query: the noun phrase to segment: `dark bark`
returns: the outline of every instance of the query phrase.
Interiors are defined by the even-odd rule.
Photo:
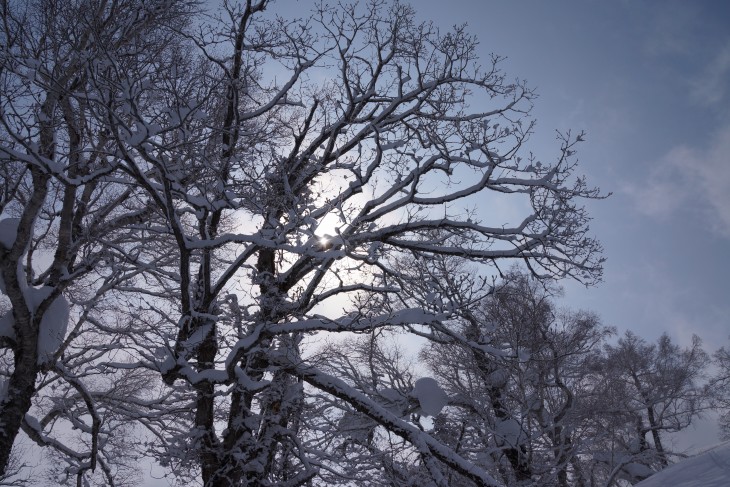
[[[18,226],[17,236],[13,247],[9,249],[0,248],[0,266],[8,297],[11,303],[16,337],[16,345],[13,350],[14,358],[14,369],[8,384],[7,396],[0,406],[0,476],[6,472],[11,450],[25,415],[31,407],[31,401],[35,391],[35,383],[39,371],[38,360],[38,328],[40,319],[28,308],[22,289],[27,283],[21,281],[25,276],[18,274],[18,268],[32,233],[32,225],[45,200],[49,176],[35,168],[32,172],[33,178],[33,193]],[[46,136],[48,154],[52,155],[53,147]]]
[[[524,445],[509,445],[502,441],[500,447],[507,458],[518,482],[529,480],[532,478],[532,470],[527,457],[527,451]],[[489,389],[490,398],[495,417],[501,421],[514,420],[503,404],[502,392],[501,388],[493,387]]]
[[[24,338],[19,337],[17,346],[14,352],[14,369],[9,381],[6,400],[0,406],[0,475],[4,474],[7,468],[10,454],[14,441],[18,433],[25,415],[31,407],[31,401],[35,391],[35,385],[39,367],[37,365],[37,333],[26,333]],[[17,324],[21,327],[26,327],[30,329],[30,312],[24,312],[14,313]]]
[[[201,472],[204,486],[225,486],[217,481],[220,469],[218,450],[219,442],[216,435],[214,425],[214,385],[209,381],[201,381],[196,387],[197,394],[195,424],[196,430],[200,432],[201,452]],[[215,334],[213,327],[212,330],[205,338],[197,353],[197,357],[200,369],[205,370],[213,368],[216,351]]]
[[[668,463],[663,445],[661,439],[659,430],[660,426],[657,422],[653,406],[649,406],[647,409],[647,414],[650,427],[656,450],[659,456],[660,462],[664,467],[668,466]]]

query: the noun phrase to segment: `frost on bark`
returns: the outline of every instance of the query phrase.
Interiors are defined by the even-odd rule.
[[[146,451],[183,478],[198,476],[206,487],[236,485],[302,485],[315,477],[323,464],[315,438],[301,434],[312,394],[329,394],[403,440],[421,458],[433,483],[446,486],[450,470],[482,486],[499,484],[489,473],[338,377],[315,366],[305,347],[318,333],[371,332],[383,327],[436,331],[456,311],[447,305],[432,309],[407,305],[402,256],[448,256],[487,267],[504,260],[524,261],[538,277],[573,277],[590,284],[601,277],[600,245],[587,234],[588,216],[579,201],[600,195],[576,174],[575,148],[583,135],[560,134],[555,161],[540,160],[522,149],[534,127],[529,115],[533,93],[522,81],[509,79],[499,68],[500,57],[477,60],[475,39],[462,28],[443,33],[430,24],[416,23],[411,7],[376,0],[366,4],[316,8],[306,19],[286,20],[270,12],[268,1],[225,2],[215,17],[197,16],[185,25],[173,21],[186,2],[78,2],[73,5],[100,8],[101,18],[56,51],[64,54],[39,64],[10,54],[16,68],[3,68],[23,87],[29,76],[53,75],[28,93],[34,115],[5,111],[1,156],[33,183],[28,197],[3,208],[3,217],[19,215],[27,241],[47,200],[42,188],[58,187],[60,220],[46,225],[58,229],[60,242],[51,271],[37,278],[61,292],[86,271],[103,275],[110,314],[94,313],[96,302],[81,307],[99,331],[113,332],[122,356],[101,351],[93,360],[107,375],[133,370],[158,373],[163,382],[152,401],[138,401],[133,417],[154,437]],[[525,211],[518,220],[508,222],[491,207],[504,199]],[[31,22],[4,5],[6,19],[18,26]],[[93,411],[95,394],[76,386]],[[3,274],[10,283],[15,267],[4,259]],[[12,125],[37,120],[27,134]],[[149,19],[165,19],[160,28],[146,30]],[[91,247],[87,254],[75,242],[84,237]],[[17,259],[23,254],[17,245],[8,251]],[[23,383],[31,390],[35,374]]]

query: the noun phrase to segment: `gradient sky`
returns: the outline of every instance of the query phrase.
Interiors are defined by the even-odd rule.
[[[588,289],[566,282],[568,304],[598,312],[606,324],[633,331],[652,341],[665,331],[681,343],[688,344],[693,332],[702,337],[710,351],[730,342],[730,284],[730,42],[730,2],[708,1],[518,1],[422,1],[412,2],[423,19],[432,19],[442,27],[464,23],[480,38],[483,58],[491,52],[509,57],[503,64],[507,76],[525,78],[539,93],[533,114],[538,122],[537,131],[528,148],[544,159],[556,153],[555,129],[586,130],[586,142],[579,147],[581,170],[592,183],[613,194],[609,199],[588,203],[593,218],[592,231],[604,244],[607,260],[603,285]]]
[[[692,334],[700,335],[708,352],[730,344],[730,83],[730,1],[602,1],[598,0],[504,1],[451,1],[421,0],[413,3],[422,19],[431,19],[443,27],[464,23],[480,38],[483,58],[491,52],[508,57],[503,66],[509,76],[526,79],[539,93],[533,113],[539,124],[528,148],[544,159],[556,152],[555,129],[586,130],[586,142],[579,147],[581,170],[593,184],[612,194],[611,198],[587,204],[594,219],[591,231],[603,242],[607,259],[603,284],[587,289],[575,283],[564,282],[566,293],[565,304],[598,312],[605,324],[632,331],[653,342],[664,331],[681,345],[689,345]],[[694,432],[690,442],[700,445],[716,441],[713,421]]]

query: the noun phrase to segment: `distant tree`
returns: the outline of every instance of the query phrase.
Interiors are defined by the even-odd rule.
[[[727,347],[722,347],[713,354],[713,363],[716,367],[716,371],[711,377],[708,384],[707,391],[711,399],[713,405],[719,414],[719,423],[722,439],[730,439],[730,351]]]
[[[481,464],[498,466],[494,474],[502,477],[506,485],[582,485],[585,481],[581,456],[587,452],[589,440],[585,435],[586,419],[591,413],[584,403],[589,396],[584,370],[589,359],[598,352],[611,331],[601,326],[596,317],[588,313],[557,310],[552,302],[557,289],[513,271],[470,311],[463,313],[458,332],[470,340],[468,345],[454,341],[428,344],[420,355],[453,399],[450,408],[438,421],[461,427],[459,450],[471,451]]]
[[[649,343],[628,330],[616,345],[607,345],[598,366],[600,370],[595,389],[597,395],[596,418],[603,423],[603,431],[606,437],[604,453],[596,452],[595,456],[612,465],[610,477],[623,478],[633,483],[668,465],[672,454],[664,439],[665,434],[680,431],[686,428],[709,407],[709,398],[705,384],[709,356],[702,350],[700,338],[693,336],[691,347],[685,348],[673,344],[668,335],[662,335],[655,344]]]
[[[215,16],[190,16],[193,2],[75,0],[3,3],[2,129],[3,191],[2,224],[7,230],[0,246],[4,291],[13,306],[6,343],[17,357],[2,407],[0,451],[8,451],[31,404],[43,364],[65,375],[90,416],[69,415],[93,436],[103,422],[94,404],[115,405],[109,412],[142,424],[151,436],[149,452],[186,482],[195,476],[205,487],[241,485],[304,485],[323,468],[319,451],[306,447],[301,419],[312,395],[330,395],[416,452],[433,483],[445,487],[448,471],[481,485],[498,485],[494,477],[408,418],[398,416],[349,382],[337,369],[323,370],[306,352],[307,339],[319,332],[354,333],[396,326],[437,340],[456,308],[417,306],[399,259],[408,255],[423,259],[445,256],[486,266],[505,260],[521,260],[539,277],[572,276],[590,284],[601,276],[600,245],[587,235],[588,216],[578,201],[599,196],[575,171],[575,147],[582,135],[560,135],[558,159],[550,163],[521,153],[534,125],[527,117],[534,94],[522,82],[507,80],[495,55],[479,67],[475,39],[462,28],[442,33],[430,24],[416,23],[410,6],[376,0],[360,5],[316,6],[309,20],[286,20],[267,13],[268,1],[225,2]],[[38,363],[38,339],[45,313],[69,301],[70,285],[84,281],[98,286],[73,310],[78,319],[66,341],[93,323],[84,369],[104,372],[95,391],[58,364],[64,349],[56,347],[47,362]],[[150,383],[152,400],[140,400],[138,389],[121,404],[107,381],[133,370],[130,384],[154,371],[165,387]],[[528,210],[518,221],[505,223],[503,215],[471,210],[476,200],[518,197]],[[23,267],[43,241],[52,245],[52,265],[38,274],[41,262]],[[91,449],[77,458],[78,481],[101,460],[92,440]],[[51,421],[27,425],[41,444]],[[30,286],[45,285],[40,303],[29,302]],[[449,339],[467,343],[473,340],[454,330]],[[428,282],[433,300],[437,301],[438,283]]]

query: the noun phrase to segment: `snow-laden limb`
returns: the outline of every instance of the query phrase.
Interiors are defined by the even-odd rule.
[[[356,390],[343,381],[304,364],[291,362],[289,358],[283,356],[278,358],[278,363],[310,384],[349,403],[354,409],[374,420],[378,424],[383,425],[409,442],[420,452],[429,457],[433,457],[474,481],[477,485],[499,487],[500,483],[486,472],[470,463],[451,449],[435,440],[431,436],[414,426],[402,420],[360,392]]]
[[[388,328],[410,331],[438,343],[465,344],[472,352],[525,361],[525,351],[449,329],[449,323],[461,316],[457,300],[442,294],[439,281],[412,279],[402,261],[408,255],[432,263],[446,256],[485,267],[507,259],[524,261],[539,277],[571,276],[589,284],[601,278],[600,244],[587,233],[589,218],[580,200],[601,195],[576,174],[574,151],[582,136],[564,135],[556,161],[519,158],[534,126],[529,114],[534,94],[523,82],[508,82],[496,57],[477,63],[475,38],[462,27],[444,34],[416,21],[413,9],[396,1],[316,6],[305,19],[288,20],[265,13],[271,2],[224,2],[217,15],[206,15],[193,0],[101,2],[89,13],[75,0],[65,8],[51,0],[49,9],[34,14],[46,21],[29,30],[19,6],[2,10],[8,54],[0,77],[1,173],[8,180],[20,179],[1,209],[0,228],[18,217],[17,232],[0,237],[2,279],[13,308],[13,335],[7,329],[2,343],[27,362],[27,376],[14,384],[33,384],[41,369],[57,376],[79,412],[105,409],[113,418],[132,418],[152,435],[150,449],[185,483],[194,475],[205,485],[278,484],[312,478],[327,447],[310,440],[309,391],[290,364],[301,364],[316,333],[377,333]],[[427,475],[442,486],[450,481],[442,462],[487,485],[492,480],[396,414],[443,414],[445,397],[425,379],[379,388],[357,386],[389,415],[370,419],[406,438],[420,452]],[[123,400],[85,380],[92,376],[103,382],[144,382],[153,371],[159,400]],[[512,222],[492,210],[491,199],[513,198],[524,212]],[[9,416],[17,427],[32,405],[33,387],[26,388]],[[50,410],[54,419],[64,417],[87,435],[94,430],[76,413]],[[70,331],[60,340],[67,300],[73,304]],[[34,289],[53,289],[42,305],[31,305]],[[73,26],[74,43],[58,36],[64,22]],[[79,482],[94,474],[75,464]],[[38,54],[39,38],[57,48]],[[404,479],[409,469],[389,464]],[[412,298],[421,288],[429,299]],[[65,366],[54,370],[51,355]],[[292,358],[284,369],[280,357]]]
[[[422,324],[436,322],[444,319],[448,315],[444,313],[432,313],[416,308],[406,308],[389,313],[373,316],[361,316],[357,313],[333,319],[324,317],[307,319],[285,323],[270,325],[266,327],[266,332],[273,335],[319,331],[329,331],[340,332],[345,331],[354,333],[374,330],[385,326],[396,327],[413,324]]]

